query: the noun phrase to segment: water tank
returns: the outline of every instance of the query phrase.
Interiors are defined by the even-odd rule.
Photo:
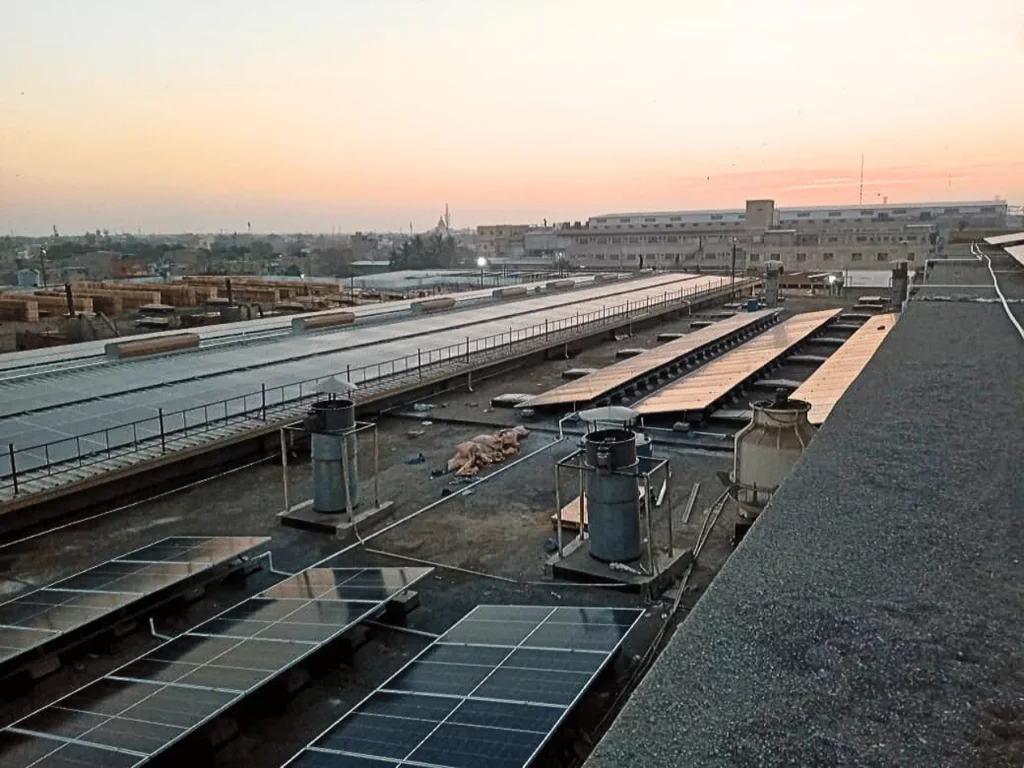
[[[891,263],[891,269],[890,304],[893,311],[901,311],[903,305],[907,298],[908,286],[909,282],[908,277],[908,262],[904,261],[895,261]]]
[[[636,560],[642,555],[639,507],[639,492],[636,478],[632,476],[637,470],[636,436],[632,431],[624,429],[605,429],[588,433],[585,438],[585,463],[592,470],[585,473],[585,489],[589,536],[589,549],[592,556],[605,562],[627,562]],[[616,470],[629,474],[615,474]]]
[[[816,430],[808,421],[807,414],[811,406],[805,401],[791,400],[781,391],[775,399],[752,403],[752,421],[735,436],[735,447],[733,480],[737,487],[736,493],[742,512],[749,517],[755,517],[767,503],[773,493],[782,483],[814,435]]]
[[[355,422],[354,402],[348,399],[336,398],[314,403],[304,420],[304,426],[311,434],[311,453],[313,469],[313,509],[322,513],[339,513],[347,511],[349,499],[353,508],[359,504],[357,437],[352,432]],[[347,478],[343,461],[343,451],[347,462]],[[348,487],[348,499],[346,499],[346,482]]]

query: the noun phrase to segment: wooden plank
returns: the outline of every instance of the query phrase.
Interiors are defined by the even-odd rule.
[[[705,410],[726,394],[814,333],[840,313],[840,308],[797,315],[781,324],[769,329],[752,340],[714,360],[691,374],[640,402],[635,408],[641,415]]]
[[[878,315],[868,320],[790,396],[794,399],[807,401],[812,405],[808,415],[810,423],[819,425],[827,419],[835,405],[858,376],[877,350],[895,324],[898,315],[891,313]]]

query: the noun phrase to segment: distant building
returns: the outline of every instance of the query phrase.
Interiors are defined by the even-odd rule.
[[[568,251],[572,243],[571,237],[559,227],[542,227],[530,229],[524,236],[524,246],[525,256],[530,259],[544,258],[554,260]]]
[[[36,269],[27,268],[18,270],[15,274],[16,283],[18,287],[27,288],[40,287],[42,283],[40,271]]]
[[[111,258],[111,274],[113,278],[118,279],[141,277],[149,276],[150,272],[150,266],[147,260],[135,258],[127,255],[121,256],[116,255]]]
[[[525,252],[525,236],[532,228],[528,225],[482,225],[477,227],[476,249],[478,254],[485,257],[498,256],[522,256]]]
[[[572,264],[588,268],[635,269],[641,266],[695,269],[720,272],[731,270],[735,246],[737,271],[771,260],[781,260],[789,270],[819,270],[880,269],[893,260],[905,260],[917,266],[936,252],[952,230],[973,226],[1006,226],[1008,207],[1005,203],[941,203],[836,207],[776,208],[772,200],[750,200],[743,209],[610,214],[590,218],[586,224],[564,228],[559,233],[568,238],[567,257]]]

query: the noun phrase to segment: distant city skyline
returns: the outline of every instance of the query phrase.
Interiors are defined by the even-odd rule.
[[[864,155],[864,203],[1002,199],[1024,204],[1024,80],[1024,9],[1017,0],[979,0],[968,7],[946,0],[865,0],[856,4],[787,0],[766,4],[737,0],[698,4],[674,1],[538,0],[394,0],[378,4],[314,0],[220,0],[0,1],[6,41],[0,52],[0,232],[30,235],[103,229],[154,232],[245,232],[330,232],[427,230],[450,204],[453,226],[576,220],[614,211],[741,207],[746,198],[769,197],[780,206],[857,203],[860,157]]]

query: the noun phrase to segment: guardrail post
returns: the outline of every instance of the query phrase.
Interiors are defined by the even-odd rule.
[[[13,494],[16,495],[19,493],[18,479],[17,475],[14,443],[12,441],[9,445],[9,457],[12,480]]]
[[[417,367],[420,379],[424,378],[423,377],[422,361],[421,348],[417,348]]]
[[[261,420],[266,421],[266,386],[265,382],[261,384]]]
[[[160,431],[161,449],[162,453],[166,453],[166,441],[163,408],[158,408],[158,413],[159,425]]]
[[[468,363],[470,360],[470,338],[468,335],[466,338],[466,362]]]

